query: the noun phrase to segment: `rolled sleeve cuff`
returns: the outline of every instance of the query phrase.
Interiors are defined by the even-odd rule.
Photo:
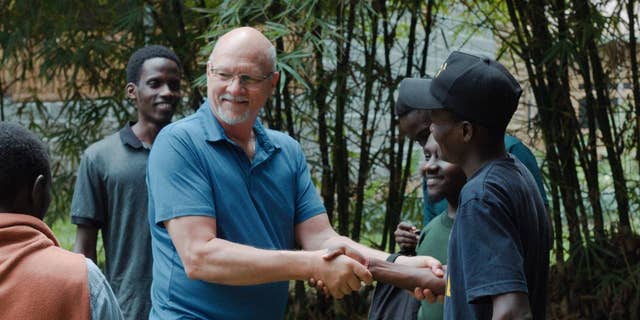
[[[214,210],[210,207],[206,206],[193,206],[189,207],[179,207],[167,208],[164,210],[160,210],[160,212],[168,212],[168,214],[161,214],[157,215],[154,222],[159,226],[164,227],[164,222],[175,218],[186,216],[206,216],[216,218],[216,214]]]
[[[303,222],[315,216],[322,214],[326,212],[326,209],[322,206],[319,206],[315,207],[311,207],[298,214],[295,220],[295,224],[298,224]]]
[[[71,218],[71,222],[76,225],[88,226],[90,227],[101,228],[103,224],[102,222],[95,219],[83,217],[73,216]]]
[[[467,292],[467,302],[471,304],[472,303],[479,303],[483,302],[489,297],[508,293],[513,292],[522,292],[528,295],[528,289],[526,283],[522,281],[518,280],[509,280],[490,284],[474,288],[468,289]]]

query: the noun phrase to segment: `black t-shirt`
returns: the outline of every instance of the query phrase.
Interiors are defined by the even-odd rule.
[[[449,258],[447,286],[445,297],[445,319],[492,319],[492,296],[513,292],[523,292],[528,294],[530,306],[535,319],[544,319],[547,300],[547,287],[549,267],[549,224],[544,204],[532,175],[520,161],[510,156],[503,159],[495,160],[487,164],[471,177],[462,189],[457,214],[449,243]]]

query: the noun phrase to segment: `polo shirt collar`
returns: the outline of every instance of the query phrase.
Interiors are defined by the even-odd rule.
[[[209,102],[207,98],[198,111],[201,114],[203,121],[202,125],[205,133],[206,141],[215,142],[223,140],[233,143],[233,142],[226,134],[222,126],[214,115]],[[275,150],[280,148],[280,146],[272,141],[268,136],[264,127],[260,121],[256,120],[253,125],[253,128],[257,144],[269,154]]]
[[[136,122],[129,121],[125,126],[119,130],[119,135],[121,140],[123,144],[131,146],[133,148],[138,149],[143,148],[143,144],[142,143],[138,138],[133,131],[131,127]]]

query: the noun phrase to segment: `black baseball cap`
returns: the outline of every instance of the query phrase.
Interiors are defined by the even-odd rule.
[[[429,101],[429,97],[425,95],[425,91],[427,91],[431,84],[432,79],[414,78],[405,78],[400,82],[398,90],[398,96],[395,108],[397,117],[401,117],[407,114],[414,109],[430,109],[426,106],[434,104],[440,104],[437,102]]]
[[[516,79],[512,76],[504,66],[492,59],[485,57],[481,57],[461,52],[453,51],[432,79],[405,78],[400,84],[397,104],[402,104],[400,109],[404,108],[421,109],[446,109],[466,120],[477,123],[491,129],[505,129],[517,107],[522,90]]]

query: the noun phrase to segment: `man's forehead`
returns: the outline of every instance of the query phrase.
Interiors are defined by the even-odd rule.
[[[242,70],[270,69],[267,65],[267,60],[254,52],[243,55],[239,55],[232,52],[221,52],[211,56],[210,61],[211,66],[218,69],[223,69],[231,71]]]
[[[156,57],[145,60],[140,71],[140,76],[146,76],[157,73],[161,72],[165,72],[173,74],[179,74],[180,72],[179,68],[176,62],[170,59],[162,57]]]

